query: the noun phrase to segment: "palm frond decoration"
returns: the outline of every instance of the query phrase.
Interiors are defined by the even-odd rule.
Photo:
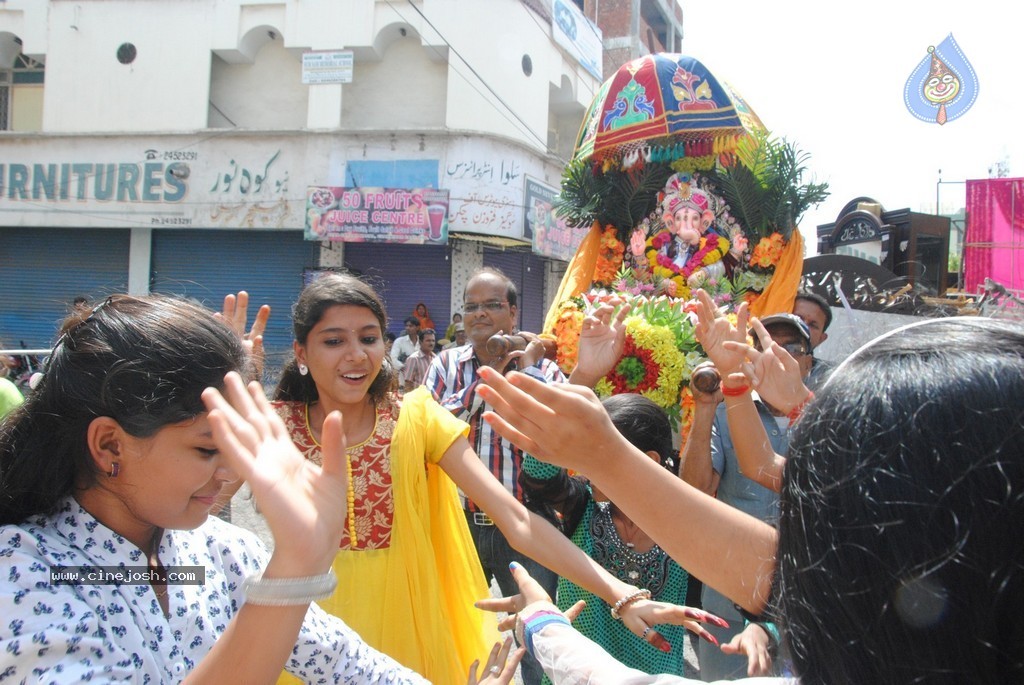
[[[752,243],[777,232],[787,241],[805,212],[829,196],[828,183],[803,183],[803,177],[807,171],[806,164],[811,155],[797,149],[795,145],[783,139],[775,139],[761,133],[755,140],[756,144],[739,150],[737,154],[741,163],[728,168],[718,167],[709,174]]]
[[[612,226],[616,228],[619,239],[628,242],[630,232],[657,207],[660,192],[673,171],[667,163],[648,163],[625,170],[594,171],[590,163],[573,161],[566,169],[563,175],[560,193],[553,203],[554,211],[571,225],[585,226],[597,221],[602,226]]]

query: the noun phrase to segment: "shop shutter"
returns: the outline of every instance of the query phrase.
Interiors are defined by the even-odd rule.
[[[403,334],[403,320],[414,312],[417,303],[424,302],[434,323],[439,329],[438,338],[442,337],[451,318],[451,262],[447,259],[448,251],[446,246],[411,245],[371,243],[345,243],[345,266],[374,287],[384,300],[389,318],[389,329],[397,335]]]
[[[182,295],[198,300],[219,312],[226,294],[246,290],[250,297],[250,319],[261,304],[270,304],[272,311],[264,339],[267,358],[265,378],[273,380],[292,352],[291,308],[302,288],[304,268],[316,268],[319,258],[319,243],[304,240],[302,231],[184,230],[154,230],[152,236],[151,291]]]
[[[0,228],[0,341],[0,345],[33,349],[48,348],[54,340],[57,328],[66,316],[74,299],[80,295],[94,302],[114,293],[127,292],[129,264],[130,231],[126,229],[18,228]]]
[[[544,306],[544,262],[530,252],[484,248],[482,265],[499,269],[516,284],[519,296],[519,326],[523,330],[540,334],[546,312]]]

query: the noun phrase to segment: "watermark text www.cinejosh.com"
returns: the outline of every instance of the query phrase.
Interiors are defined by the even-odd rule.
[[[145,566],[52,566],[50,570],[50,582],[54,585],[129,585],[148,584],[154,582],[164,582],[168,585],[203,585],[205,578],[205,566],[171,566],[158,570]]]

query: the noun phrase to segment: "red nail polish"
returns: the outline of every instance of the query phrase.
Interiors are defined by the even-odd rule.
[[[669,653],[672,651],[671,644],[666,641],[659,644],[658,648],[665,653]]]

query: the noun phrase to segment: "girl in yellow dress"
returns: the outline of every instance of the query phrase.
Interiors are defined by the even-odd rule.
[[[385,310],[376,292],[353,276],[329,274],[306,287],[293,309],[294,357],[285,369],[275,393],[275,404],[297,446],[314,463],[320,460],[320,430],[326,416],[336,409],[343,413],[350,476],[347,494],[348,514],[334,569],[339,581],[335,595],[320,605],[344,619],[366,642],[439,684],[464,683],[470,663],[496,641],[496,627],[472,603],[489,595],[455,487],[480,504],[518,549],[615,605],[620,599],[623,622],[636,634],[658,645],[655,623],[693,623],[695,611],[647,600],[639,589],[612,577],[542,518],[528,512],[489,472],[467,442],[468,426],[437,404],[425,387],[398,397],[394,391],[394,373],[384,353]]]

